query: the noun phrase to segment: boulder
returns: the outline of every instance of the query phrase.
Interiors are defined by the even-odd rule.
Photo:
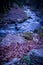
[[[33,64],[34,65],[43,65],[43,49],[39,48],[41,49],[35,49],[31,50],[29,54],[30,58],[30,60]]]
[[[0,45],[5,46],[10,46],[11,43],[18,43],[22,44],[25,43],[25,39],[21,36],[18,34],[13,35],[15,34],[8,34],[2,41],[0,44]]]
[[[3,64],[6,65],[13,65],[15,63],[19,62],[21,60],[17,58],[13,58],[10,62]]]
[[[42,44],[43,41],[41,42],[40,40],[39,43],[36,43],[31,39],[30,40],[26,40],[26,39],[25,40],[22,34],[9,34],[2,40],[2,42],[0,43],[0,61],[2,64],[3,62],[9,62],[9,61],[12,61],[13,58],[21,58],[23,55],[26,55],[27,53],[29,53],[30,50],[33,49],[30,53],[29,55],[30,55],[30,58],[33,63],[33,60],[36,61],[36,63],[43,63],[43,54],[42,53],[43,53],[43,44]],[[36,50],[37,48],[38,50]],[[41,49],[40,49],[41,46]],[[35,51],[34,48],[35,48]],[[34,58],[34,57],[36,57]],[[30,34],[30,33],[29,33]],[[27,36],[28,36],[28,35]],[[43,39],[42,39],[43,40]],[[42,49],[42,50],[41,50]],[[41,51],[42,51],[42,52]],[[40,58],[40,59],[39,59]],[[35,60],[34,59],[35,59]],[[9,64],[9,63],[8,63]],[[36,64],[37,65],[37,64]],[[40,65],[40,64],[39,64]]]
[[[12,23],[13,21],[13,23],[18,22],[20,22],[28,18],[26,16],[25,14],[21,8],[16,4],[14,3],[13,7],[9,9],[11,10],[8,11],[8,13],[5,13],[3,18],[3,22],[4,21],[8,23]]]
[[[40,38],[39,39],[39,35],[37,33],[33,33],[33,41],[34,41],[38,43]]]

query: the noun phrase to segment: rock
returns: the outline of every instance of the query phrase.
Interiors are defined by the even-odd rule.
[[[33,33],[26,32],[21,34],[26,40],[32,40],[33,39],[32,34]]]
[[[43,21],[40,22],[41,26],[43,26]]]
[[[40,1],[34,0],[26,0],[26,4],[32,6],[36,8],[43,8],[43,0],[38,0]]]
[[[20,60],[21,59],[15,58],[13,58],[13,60],[9,62],[4,64],[5,65],[10,65],[11,64],[12,65]]]
[[[7,37],[4,38],[2,41],[0,46],[0,54],[2,55],[0,56],[0,62],[4,63],[3,62],[8,62],[11,61],[12,59],[16,57],[16,58],[20,58],[23,54],[26,54],[28,50],[29,51],[29,47],[28,44],[26,44],[24,40],[22,40],[23,38],[19,36],[19,34],[16,36],[16,35],[13,35],[13,34],[11,35],[11,34],[8,34]],[[15,38],[14,38],[15,37]],[[22,39],[21,38],[22,38]],[[20,41],[21,40],[21,41]],[[25,44],[24,43],[25,43]]]
[[[14,2],[14,4],[13,8],[10,9],[8,13],[4,14],[3,21],[8,22],[6,23],[10,23],[15,22],[13,23],[17,22],[20,22],[28,18],[26,16],[25,14],[21,8],[16,4]]]
[[[36,33],[34,33],[33,36],[33,41],[37,42],[38,44],[39,40],[39,35]]]
[[[21,34],[8,34],[2,41],[0,44],[0,62],[4,63],[2,62],[8,62],[12,60],[14,58],[21,58],[22,56],[27,54],[30,50],[35,48],[36,50],[38,47],[38,50],[41,46],[41,49],[43,45],[42,42],[37,44],[32,40],[31,39],[27,41],[28,40],[23,39],[25,38],[21,36],[24,36]],[[29,34],[31,33],[26,33]],[[42,38],[42,40],[43,40],[43,39]],[[36,63],[36,65],[37,65],[37,64]]]
[[[30,60],[33,64],[34,65],[43,65],[43,49],[39,48],[41,49],[35,49],[31,50],[29,54],[30,58]]]
[[[10,46],[11,43],[18,43],[22,44],[25,43],[25,39],[21,36],[19,34],[13,35],[15,34],[8,34],[2,41],[0,44],[0,45],[5,46]]]

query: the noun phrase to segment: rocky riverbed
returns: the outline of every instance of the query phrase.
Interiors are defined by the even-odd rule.
[[[43,23],[42,25],[43,21],[42,23],[43,16],[41,17],[38,15],[36,14],[39,12],[34,11],[29,7],[28,6],[24,6],[21,8],[20,8],[15,4],[14,3],[13,8],[11,8],[7,14],[3,15],[3,19],[1,16],[0,21],[0,25],[4,22],[4,25],[0,26],[0,59],[1,64],[0,65],[36,65],[34,64],[38,65],[42,65],[41,64],[43,65],[43,55],[42,56],[43,50]],[[42,28],[42,32],[41,29],[40,28]],[[16,9],[15,7],[16,5]],[[41,25],[40,23],[41,21]],[[39,59],[40,57],[40,61]]]
[[[20,12],[16,14],[16,9],[12,8],[11,9],[8,14],[6,14],[3,16],[4,18],[0,21],[0,25],[1,25],[1,21],[2,21],[2,23],[5,22],[5,24],[3,26],[1,26],[1,28],[0,28],[0,37],[2,35],[3,36],[3,35],[6,35],[7,33],[20,33],[20,32],[28,32],[28,31],[31,32],[34,31],[35,29],[39,29],[40,27],[41,18],[39,16],[36,15],[36,12],[32,11],[31,8],[29,8],[28,6],[24,6],[22,7],[22,12],[20,8],[18,8],[18,6],[15,5],[13,5],[16,6],[18,9],[17,9],[17,12],[19,10]],[[18,18],[18,17],[21,17],[21,18]],[[21,11],[22,13],[20,13]],[[25,17],[25,15],[27,16]],[[23,18],[25,19],[23,20]],[[25,13],[25,14],[22,14]],[[22,22],[21,19],[22,19]],[[9,23],[9,24],[6,24]],[[27,20],[26,19],[27,18]],[[13,19],[11,20],[11,19]],[[24,17],[23,17],[24,16]],[[16,19],[15,18],[16,18]],[[18,19],[17,18],[18,18]],[[3,21],[2,21],[3,20]],[[16,21],[15,20],[16,20]],[[11,24],[12,23],[12,24]]]

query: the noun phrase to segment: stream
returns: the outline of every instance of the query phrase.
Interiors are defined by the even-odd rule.
[[[28,32],[32,32],[36,29],[39,29],[40,27],[40,20],[41,20],[37,15],[36,17],[36,13],[29,8],[25,6],[24,5],[23,10],[26,14],[28,18],[28,19],[22,22],[23,23],[19,23],[13,24],[15,23],[5,25],[3,28],[0,28],[0,36],[3,36],[9,33],[15,33]]]

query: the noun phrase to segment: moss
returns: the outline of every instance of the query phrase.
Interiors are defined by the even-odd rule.
[[[20,61],[13,63],[16,65],[26,65],[24,64],[28,65],[32,65],[31,61],[30,60],[29,56],[25,55],[23,55],[20,60]]]
[[[23,36],[26,40],[30,40],[34,37],[32,37],[32,33],[29,32],[23,33],[22,37]]]
[[[39,37],[42,38],[43,38],[43,31],[40,30],[42,29],[38,30],[34,30],[34,34],[35,33],[39,34]]]
[[[41,32],[37,33],[39,34],[40,38],[43,38],[43,33]]]
[[[32,65],[32,62],[31,64],[29,56],[25,55],[21,58],[22,65],[24,63],[26,63],[28,65]]]

